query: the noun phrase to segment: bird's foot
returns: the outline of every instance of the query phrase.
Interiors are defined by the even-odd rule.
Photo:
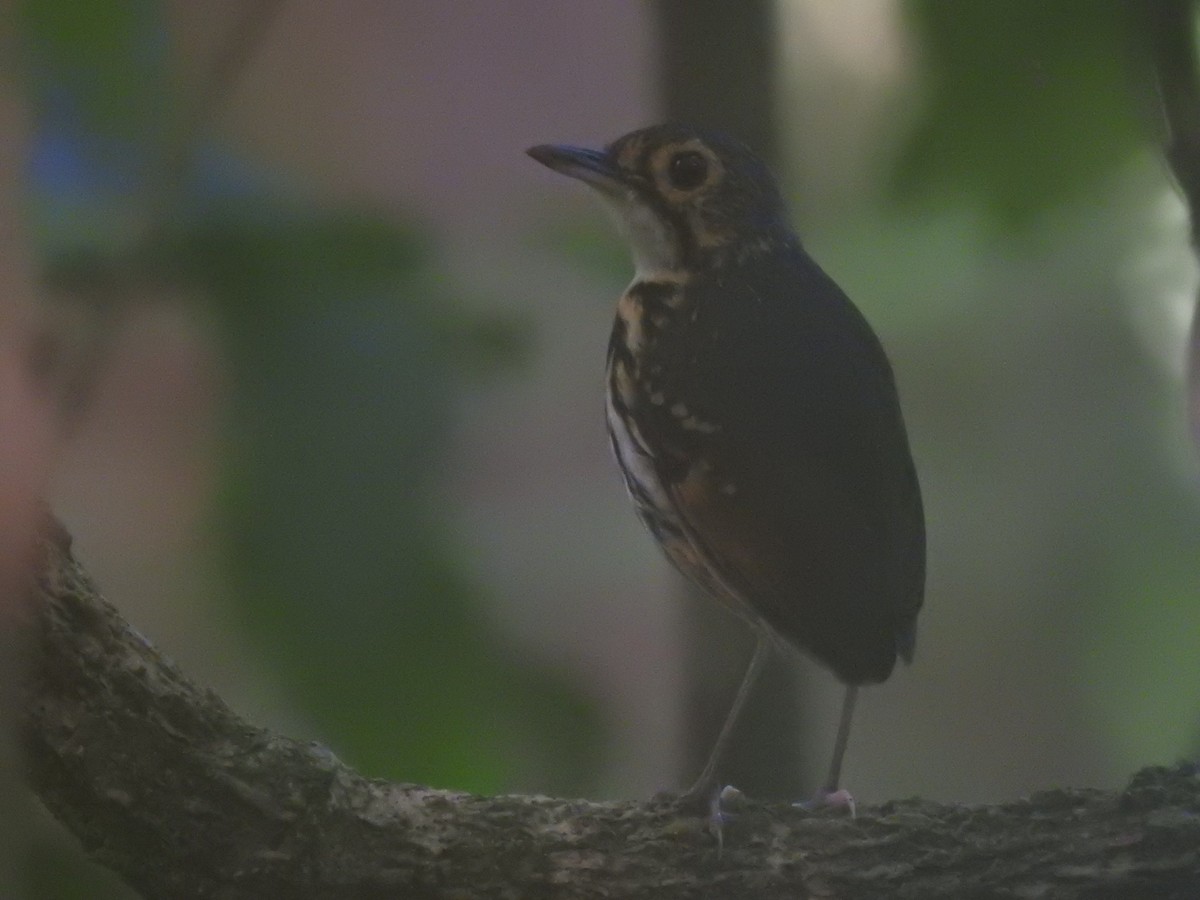
[[[731,785],[721,786],[713,785],[696,785],[680,796],[677,802],[684,811],[703,817],[710,832],[717,844],[718,857],[723,849],[724,826],[732,820],[732,816],[727,810],[727,806],[735,806],[742,797],[742,791]]]
[[[723,849],[724,824],[732,820],[732,815],[726,811],[728,806],[736,806],[743,796],[742,792],[732,785],[726,785],[714,794],[710,800],[707,819],[709,831],[713,836],[717,844],[717,857],[721,857]]]
[[[811,800],[794,803],[793,806],[808,811],[814,811],[827,807],[847,809],[852,819],[856,817],[856,803],[852,795],[845,789],[830,790],[822,787]]]

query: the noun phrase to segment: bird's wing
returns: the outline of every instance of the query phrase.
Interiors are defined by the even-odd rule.
[[[923,597],[925,543],[921,497],[890,368],[874,334],[833,283],[825,278],[815,308],[764,296],[768,288],[750,283],[741,308],[723,303],[730,312],[699,332],[712,346],[687,349],[669,370],[678,380],[668,387],[687,409],[688,418],[661,414],[653,426],[669,447],[672,424],[679,453],[665,453],[662,473],[681,521],[729,591],[786,637],[852,683],[884,680],[898,655],[911,658],[916,615]],[[803,297],[813,297],[813,284],[807,284]],[[764,308],[756,314],[756,296]]]

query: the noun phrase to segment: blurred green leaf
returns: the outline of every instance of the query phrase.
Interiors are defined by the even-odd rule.
[[[516,657],[494,634],[453,542],[443,499],[446,460],[451,459],[455,401],[463,373],[491,363],[519,341],[508,326],[466,314],[435,265],[432,248],[421,234],[366,215],[289,211],[243,203],[213,214],[154,251],[155,263],[199,286],[215,301],[237,378],[221,533],[228,541],[231,573],[248,628],[292,690],[295,701],[336,753],[374,775],[482,791],[504,790],[520,777],[530,740],[540,733],[552,748],[547,769],[562,780],[543,789],[579,789],[600,748],[598,719],[584,696],[558,674]]]
[[[610,223],[598,215],[594,219],[575,216],[558,221],[540,231],[537,237],[539,241],[590,274],[606,278],[618,276],[627,278],[633,270],[628,244]]]
[[[438,332],[456,371],[461,375],[483,377],[512,370],[529,360],[533,352],[533,335],[534,323],[531,316],[494,313],[466,312],[457,314],[449,310],[442,318]]]
[[[1200,604],[1196,603],[1196,576],[1192,543],[1176,540],[1177,532],[1162,527],[1157,543],[1147,541],[1127,550],[1115,561],[1126,565],[1108,573],[1108,590],[1097,598],[1095,617],[1087,629],[1086,657],[1080,663],[1094,716],[1104,724],[1112,745],[1109,751],[1119,757],[1121,766],[1131,770],[1144,764],[1174,762],[1181,747],[1193,746],[1200,731],[1195,714],[1200,697],[1200,658],[1195,651],[1195,636],[1200,633]]]
[[[161,20],[162,4],[153,0],[105,0],[93,3],[76,0],[23,0],[18,7],[18,24],[29,63],[38,75],[35,84],[43,100],[54,91],[60,100],[68,96],[76,112],[82,113],[88,126],[107,134],[142,135],[164,124],[158,117],[165,111],[167,82],[165,68],[166,39]]]
[[[157,265],[189,276],[207,288],[221,315],[234,327],[310,308],[316,299],[333,303],[344,297],[347,303],[369,292],[394,291],[398,281],[422,271],[429,261],[430,247],[420,235],[382,219],[351,213],[317,214],[311,211],[255,206],[253,201],[238,208],[218,209],[155,251]]]
[[[1122,0],[959,0],[909,0],[908,12],[921,44],[929,93],[926,107],[894,171],[894,193],[904,200],[932,190],[962,198],[972,194],[1003,222],[1019,226],[1041,211],[1091,188],[1125,164],[1144,141],[1136,98],[1131,87],[1132,55],[1138,44],[1130,38],[1131,15]]]

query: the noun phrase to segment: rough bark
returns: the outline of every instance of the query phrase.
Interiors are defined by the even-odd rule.
[[[368,780],[346,767],[326,748],[269,733],[240,719],[216,695],[192,683],[102,598],[59,534],[45,540],[33,605],[36,657],[22,689],[29,781],[45,804],[99,861],[115,869],[148,898],[536,898],[540,897],[971,898],[1193,898],[1200,895],[1200,779],[1194,766],[1144,770],[1122,791],[1062,790],[999,806],[940,805],[912,799],[863,809],[854,820],[832,811],[815,815],[785,806],[741,803],[726,826],[722,853],[704,823],[666,800],[606,802],[522,796],[488,797]]]

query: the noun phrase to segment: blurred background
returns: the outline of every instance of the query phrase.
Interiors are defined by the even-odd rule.
[[[930,576],[915,664],[861,697],[845,778],[861,804],[914,795],[945,801],[994,802],[1057,786],[1118,787],[1136,767],[1193,754],[1200,739],[1200,496],[1186,413],[1184,363],[1196,281],[1184,210],[1160,158],[1161,125],[1135,4],[1089,0],[841,0],[647,2],[214,0],[207,2],[16,0],[5,5],[5,90],[19,162],[20,213],[3,203],[6,269],[27,252],[38,280],[34,314],[51,325],[53,389],[65,436],[45,453],[52,504],[108,599],[185,670],[254,722],[322,743],[368,775],[473,791],[637,798],[689,783],[744,665],[740,626],[687,594],[631,512],[603,434],[602,371],[614,301],[630,277],[626,250],[591,196],[524,157],[525,146],[556,141],[595,145],[669,116],[728,128],[774,160],[804,244],[872,320],[892,358],[926,498]],[[732,781],[760,796],[797,799],[815,788],[831,745],[840,688],[829,674],[798,656],[777,667],[741,737]],[[10,783],[3,868],[30,897],[124,897],[128,893]]]

